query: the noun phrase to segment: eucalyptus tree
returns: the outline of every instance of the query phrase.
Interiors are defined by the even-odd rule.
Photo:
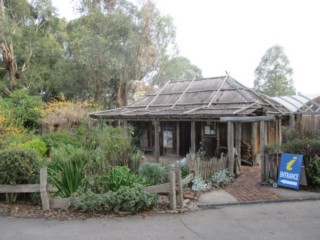
[[[122,0],[102,1],[104,0],[82,0],[79,9],[82,15],[80,18],[70,22],[69,27],[70,38],[68,48],[69,58],[72,59],[75,68],[82,68],[82,73],[78,80],[86,89],[86,94],[93,97],[96,101],[101,102],[108,96],[115,106],[121,106],[126,103],[126,96],[127,86],[131,80],[141,80],[159,68],[161,62],[166,56],[169,45],[174,43],[175,30],[170,17],[162,16],[151,1],[144,1],[141,6],[137,6],[128,1]]]
[[[26,87],[35,93],[43,86],[45,81],[53,81],[54,65],[62,55],[62,44],[58,41],[59,37],[57,33],[57,29],[60,25],[60,21],[56,16],[56,11],[53,7],[50,0],[35,0],[31,1],[23,0],[2,1],[2,8],[0,32],[1,65],[2,91],[8,94],[17,88]]]
[[[200,78],[202,77],[202,73],[201,69],[191,63],[189,59],[186,58],[181,56],[177,56],[166,60],[162,62],[158,71],[154,78],[153,82],[162,85],[169,80],[191,80],[194,78]]]
[[[262,58],[258,67],[256,68],[255,73],[254,89],[260,92],[270,96],[276,96],[291,95],[295,94],[295,90],[292,78],[293,70],[290,66],[289,58],[284,54],[284,48],[278,45],[275,45],[267,50],[265,54]]]

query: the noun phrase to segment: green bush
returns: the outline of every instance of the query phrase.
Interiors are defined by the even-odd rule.
[[[46,153],[47,152],[47,148],[45,143],[42,139],[38,138],[34,138],[22,144],[19,144],[19,147],[24,148],[28,148],[33,149],[39,153],[42,158]]]
[[[136,184],[145,184],[145,181],[142,177],[138,176],[131,172],[129,168],[125,166],[119,166],[114,168],[108,173],[106,175],[104,178],[106,185],[107,189],[112,191],[116,191],[121,188],[120,187],[124,186],[128,187],[132,187]]]
[[[76,191],[79,186],[86,184],[88,176],[91,176],[95,172],[87,167],[88,162],[91,163],[96,157],[93,151],[81,148],[76,148],[71,145],[65,145],[58,148],[53,148],[51,151],[51,162],[49,165],[49,173],[50,179],[55,185],[58,190],[55,194],[64,197],[69,197]],[[96,185],[99,182],[95,182]]]
[[[158,197],[159,196],[146,192],[142,185],[134,185],[133,187],[123,186],[114,192],[110,191],[104,194],[96,194],[90,191],[76,198],[75,204],[76,208],[82,211],[89,212],[105,212],[110,213],[114,212],[117,213],[122,211],[134,213],[153,209],[155,207]]]
[[[140,150],[138,149],[134,151],[131,155],[129,163],[129,167],[133,172],[138,173],[139,168],[140,166],[140,162],[143,155],[143,152]]]
[[[190,170],[187,165],[182,165],[181,168],[181,174],[182,178],[183,178],[187,177],[190,173]]]
[[[54,185],[57,189],[56,193],[55,191],[55,196],[59,196],[64,198],[72,196],[77,190],[81,185],[84,178],[84,175],[82,171],[82,167],[80,163],[74,160],[68,160],[70,161],[61,162],[50,166],[49,169],[49,181],[54,184]]]
[[[5,99],[8,108],[11,109],[11,117],[16,120],[20,122],[23,126],[29,130],[38,130],[40,120],[43,114],[43,105],[40,96],[30,96],[27,89],[22,89],[13,92],[9,97]]]
[[[281,132],[282,130],[282,139],[283,143],[287,143],[295,140],[300,138],[300,133],[293,127],[282,127]]]
[[[139,168],[139,175],[146,179],[148,185],[155,185],[163,183],[167,181],[168,179],[168,175],[167,170],[158,163],[147,163],[149,162],[145,163]]]
[[[234,176],[230,174],[229,173],[227,169],[225,169],[220,171],[219,171],[213,174],[213,176],[209,179],[214,187],[218,188],[222,188],[227,186],[233,182],[234,180]]]
[[[0,151],[0,184],[31,184],[39,182],[40,160],[38,153],[32,149],[11,148]]]
[[[91,146],[94,149],[104,158],[106,162],[108,162],[113,166],[127,166],[131,155],[133,151],[133,148],[129,139],[125,136],[123,128],[116,128],[104,125],[98,126],[93,129],[92,134]]]
[[[48,149],[48,150],[47,154],[50,155],[50,153],[51,149],[56,148],[63,147],[66,145],[70,145],[76,148],[80,148],[82,146],[81,142],[72,132],[64,131],[57,131],[59,132],[55,132],[42,135],[42,138],[44,142],[45,142]]]
[[[304,158],[306,164],[308,163],[310,159],[320,155],[320,140],[306,139],[298,139],[282,145],[281,148],[282,152],[289,153],[301,154],[305,157]]]
[[[320,186],[320,157],[316,157],[312,159],[311,159],[307,165],[306,166],[306,170],[309,181],[309,184],[313,186]]]

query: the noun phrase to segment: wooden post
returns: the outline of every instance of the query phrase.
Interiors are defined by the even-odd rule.
[[[220,129],[219,131],[221,124],[219,123],[217,123],[217,128],[216,129],[217,133],[216,131],[217,141],[217,145],[219,148],[220,144]]]
[[[260,149],[261,167],[261,181],[263,184],[266,180],[266,167],[264,158],[265,144],[265,123],[266,122],[262,121],[260,123]]]
[[[191,137],[190,135],[191,139],[191,151],[192,153],[196,153],[196,141],[195,126],[195,121],[191,121]]]
[[[176,210],[176,182],[175,172],[174,170],[170,170],[169,175],[169,181],[170,179],[169,186],[169,199],[170,203],[169,204],[170,210]]]
[[[233,122],[229,121],[228,122],[227,126],[227,131],[228,151],[228,170],[230,174],[234,174],[234,139],[234,126]]]
[[[242,123],[239,122],[235,123],[235,146],[238,152],[239,159],[241,159],[241,143],[242,133],[241,124]]]
[[[177,126],[176,137],[176,153],[179,157],[180,153],[180,122],[177,122]]]
[[[49,194],[47,190],[47,168],[41,168],[40,171],[40,192],[42,203],[43,210],[50,210],[49,198]]]
[[[279,133],[279,137],[278,142],[279,140],[278,144],[281,145],[282,143],[282,120],[280,116],[278,119]]]
[[[289,126],[291,127],[295,127],[295,115],[294,114],[290,114],[289,119]]]
[[[155,120],[154,123],[154,128],[155,144],[154,155],[156,162],[159,162],[160,153],[160,149],[159,132],[159,120]]]
[[[256,152],[257,144],[257,122],[253,122],[251,126],[251,148],[252,164],[255,165],[256,165],[256,158],[257,150]]]
[[[183,208],[183,196],[182,181],[181,170],[180,166],[179,166],[176,171],[176,179],[177,183],[178,199],[178,205],[181,207],[179,208]]]
[[[235,125],[235,147],[237,152],[236,161],[236,168],[235,166],[236,171],[236,175],[239,175],[241,171],[241,141],[242,135],[241,128],[241,124],[240,122],[236,122]]]

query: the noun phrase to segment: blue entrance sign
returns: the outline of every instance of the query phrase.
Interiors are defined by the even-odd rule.
[[[300,177],[301,169],[302,165],[303,155],[283,153],[281,157],[280,170],[278,178],[278,185],[281,186],[295,189],[299,189],[300,181]]]

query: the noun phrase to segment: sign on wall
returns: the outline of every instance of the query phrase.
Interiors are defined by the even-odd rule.
[[[173,148],[173,136],[172,131],[163,131],[163,147],[168,148]]]
[[[278,179],[278,185],[281,186],[295,189],[299,189],[300,181],[301,170],[303,158],[303,155],[295,154],[291,154],[283,153],[281,157],[280,169]]]

